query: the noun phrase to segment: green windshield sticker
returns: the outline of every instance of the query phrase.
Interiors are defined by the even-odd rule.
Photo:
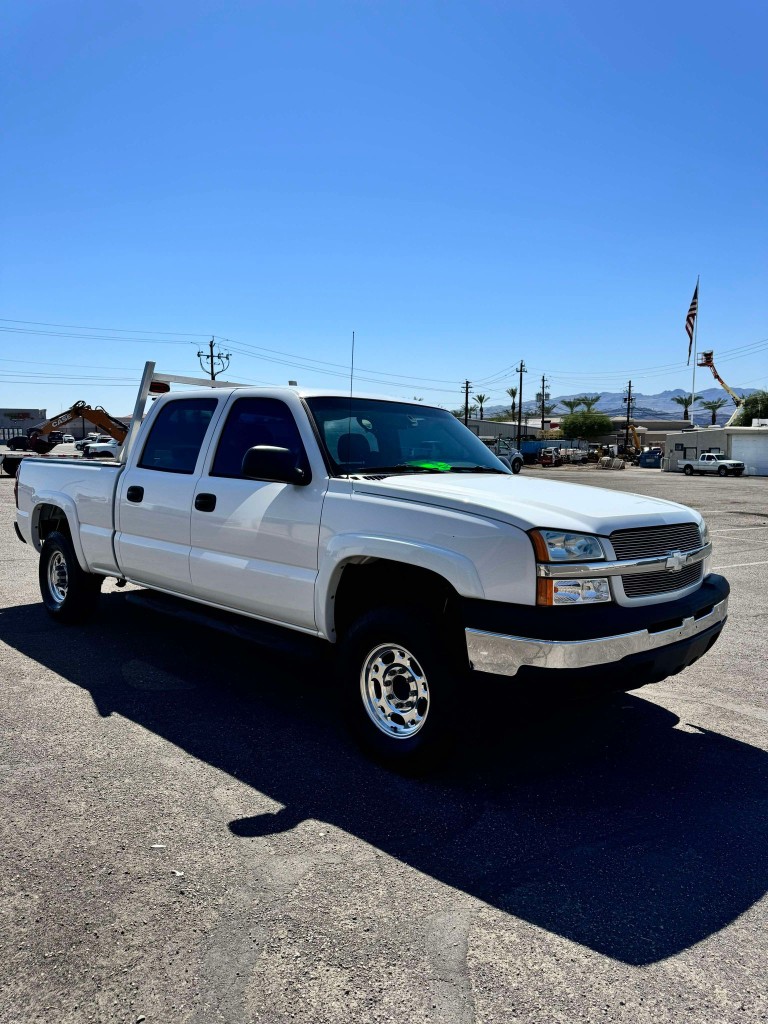
[[[407,465],[412,467],[443,472],[450,472],[453,467],[449,464],[442,461],[408,460]]]

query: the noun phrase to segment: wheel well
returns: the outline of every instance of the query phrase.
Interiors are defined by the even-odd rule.
[[[41,545],[49,535],[54,532],[60,532],[70,537],[71,533],[65,512],[57,506],[45,504],[39,508],[37,519],[37,529]]]
[[[336,638],[340,639],[355,619],[368,609],[385,606],[415,606],[436,616],[446,618],[446,628],[458,627],[460,620],[458,595],[450,583],[438,574],[429,570],[383,559],[361,563],[351,563],[345,566],[335,594],[334,615]]]

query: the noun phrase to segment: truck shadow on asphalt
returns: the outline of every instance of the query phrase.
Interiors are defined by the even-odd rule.
[[[129,606],[123,593],[104,595],[99,619],[87,627],[56,627],[39,606],[21,606],[0,611],[0,639],[89,693],[102,717],[117,712],[285,806],[280,812],[220,824],[238,841],[284,831],[309,818],[330,823],[424,873],[504,911],[628,964],[649,964],[673,955],[727,925],[762,897],[768,886],[766,847],[768,755],[750,745],[679,722],[673,714],[638,696],[617,695],[595,707],[544,697],[537,703],[514,700],[509,684],[494,691],[482,686],[467,712],[466,743],[454,761],[427,779],[403,778],[366,760],[349,742],[343,729],[330,658],[321,653],[278,653]]]

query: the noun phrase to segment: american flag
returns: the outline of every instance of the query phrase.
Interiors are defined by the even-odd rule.
[[[698,281],[695,289],[686,318],[685,325],[685,329],[689,337],[688,364],[690,363],[692,348],[693,344],[694,328],[698,307]]]

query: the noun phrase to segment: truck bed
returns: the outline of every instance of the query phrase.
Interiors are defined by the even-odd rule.
[[[33,543],[30,518],[31,510],[55,497],[55,504],[64,508],[70,521],[75,527],[72,531],[73,542],[82,565],[94,571],[108,574],[117,571],[113,545],[114,523],[114,499],[118,480],[124,468],[121,463],[84,460],[80,458],[52,459],[48,457],[30,457],[25,459],[19,475],[18,493],[19,527],[26,543]]]

